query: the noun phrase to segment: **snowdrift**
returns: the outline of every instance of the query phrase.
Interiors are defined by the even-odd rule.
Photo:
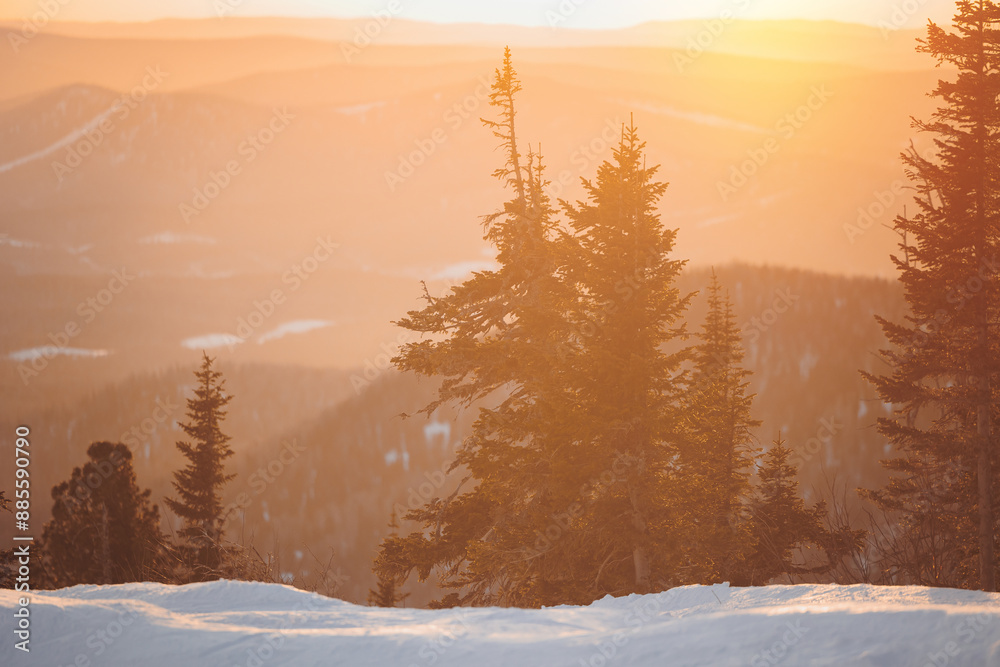
[[[807,585],[736,589],[726,585],[685,587],[654,595],[602,599],[587,607],[560,607],[532,610],[488,608],[444,610],[382,609],[359,606],[277,585],[223,581],[185,586],[146,584],[77,587],[33,594],[30,606],[30,654],[15,648],[15,617],[20,593],[0,590],[0,665],[242,666],[306,665],[464,666],[487,667],[645,665],[658,667],[808,665],[902,667],[1000,667],[1000,594],[914,587],[832,586]]]

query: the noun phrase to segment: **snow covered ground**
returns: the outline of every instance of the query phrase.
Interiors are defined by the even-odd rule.
[[[177,587],[152,584],[85,586],[33,594],[30,609],[30,655],[15,649],[14,615],[19,594],[0,590],[0,665],[55,665],[189,666],[347,665],[516,667],[562,665],[686,667],[690,666],[853,665],[888,667],[1000,667],[1000,595],[943,589],[804,585],[738,589],[723,585],[686,587],[655,595],[601,600],[587,607],[560,607],[537,610],[501,609],[461,609],[437,611],[362,607],[276,585],[224,581]]]

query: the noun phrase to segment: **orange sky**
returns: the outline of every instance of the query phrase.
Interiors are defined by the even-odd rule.
[[[954,12],[953,0],[731,0],[619,0],[492,0],[488,3],[466,0],[295,0],[7,0],[0,4],[0,18],[14,19],[43,14],[60,21],[143,21],[169,17],[214,17],[222,15],[249,16],[253,15],[354,17],[371,15],[378,11],[390,12],[405,18],[442,22],[474,22],[586,28],[621,27],[650,21],[719,17],[726,11],[745,19],[776,19],[799,18],[864,23],[889,27],[919,27],[930,17],[937,21],[947,21]]]

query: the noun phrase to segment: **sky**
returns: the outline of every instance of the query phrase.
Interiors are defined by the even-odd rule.
[[[368,17],[379,11],[388,11],[408,19],[447,23],[464,22],[542,26],[552,25],[552,15],[560,16],[560,26],[591,29],[624,27],[651,21],[707,18],[718,17],[725,10],[745,19],[790,19],[830,20],[896,27],[919,27],[930,17],[937,21],[947,21],[954,12],[954,0],[0,0],[0,19],[24,19],[42,12],[54,20],[71,21],[145,21],[163,18],[216,18],[221,6],[232,16],[319,16],[345,18]]]

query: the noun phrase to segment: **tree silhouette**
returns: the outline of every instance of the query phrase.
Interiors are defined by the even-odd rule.
[[[184,526],[180,533],[192,550],[193,562],[197,576],[204,577],[218,569],[223,557],[222,536],[224,519],[221,488],[236,475],[225,473],[225,461],[234,454],[229,445],[230,437],[220,429],[226,414],[225,408],[233,398],[225,392],[225,381],[220,372],[213,370],[214,360],[204,353],[201,368],[195,373],[198,383],[195,389],[195,396],[187,400],[187,422],[180,425],[191,441],[177,441],[176,446],[188,461],[184,469],[175,472],[173,485],[179,498],[166,500],[170,509],[184,520]]]

